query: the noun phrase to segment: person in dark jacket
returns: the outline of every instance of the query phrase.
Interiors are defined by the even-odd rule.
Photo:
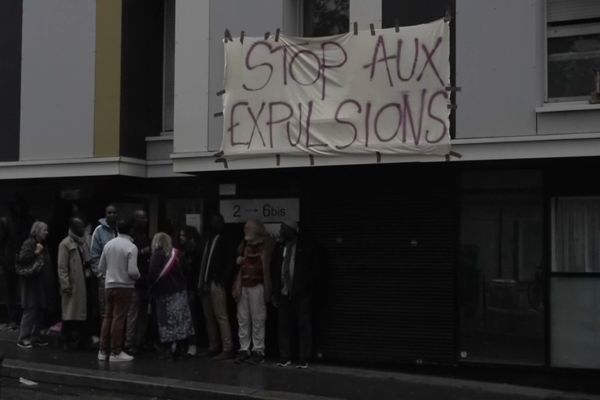
[[[206,327],[209,340],[209,350],[208,354],[218,360],[234,358],[231,329],[228,312],[228,290],[231,286],[233,271],[233,253],[229,248],[227,239],[224,235],[224,218],[220,215],[215,215],[210,219],[209,232],[209,237],[204,248],[199,279],[197,288],[202,300],[202,304],[206,323]]]
[[[137,263],[140,274],[140,278],[135,282],[135,289],[132,294],[126,321],[126,333],[125,348],[127,353],[135,355],[140,352],[141,347],[144,341],[148,326],[149,283],[147,278],[151,253],[150,242],[147,232],[148,222],[147,213],[143,210],[136,210],[133,215],[134,224],[133,233],[134,243],[138,250],[138,254]]]
[[[199,314],[198,316],[199,303],[196,288],[200,273],[200,267],[202,259],[202,253],[201,238],[199,233],[195,227],[189,226],[185,226],[179,233],[179,242],[181,253],[181,257],[180,261],[181,267],[184,273],[187,285],[188,301],[193,322],[196,334],[198,332],[198,328]],[[195,333],[188,340],[188,347],[187,356],[195,356],[197,352],[197,338]]]
[[[171,238],[165,233],[160,232],[154,235],[152,242],[153,252],[151,258],[148,278],[152,285],[152,295],[155,302],[159,335],[160,340],[164,347],[163,357],[171,357],[183,353],[189,336],[194,334],[193,326],[187,298],[187,286],[184,274],[180,264],[180,253],[178,249],[173,248]],[[175,354],[171,352],[174,342],[176,346]]]
[[[48,311],[54,308],[54,273],[49,253],[45,243],[48,233],[48,227],[46,223],[37,220],[31,227],[30,236],[22,245],[19,253],[17,273],[20,277],[21,300],[24,311],[22,316],[17,344],[20,348],[30,349],[34,346],[45,346],[49,343],[40,337],[40,331]]]
[[[292,344],[293,330],[297,325],[298,349],[298,361],[297,368],[307,368],[312,352],[312,319],[311,310],[312,296],[318,271],[318,259],[314,244],[307,238],[299,234],[297,225],[295,221],[287,221],[281,224],[280,231],[281,242],[274,251],[273,262],[271,269],[272,276],[273,304],[278,308],[279,340],[279,347],[281,360],[279,366],[286,367],[292,365]]]

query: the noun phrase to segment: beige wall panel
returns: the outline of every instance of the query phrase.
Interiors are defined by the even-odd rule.
[[[121,29],[122,5],[121,0],[97,0],[96,8],[97,12],[96,25],[96,55],[95,98],[94,141],[94,156],[98,157],[119,155],[120,133],[121,59]]]

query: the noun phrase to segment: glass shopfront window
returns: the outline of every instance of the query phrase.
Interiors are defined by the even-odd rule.
[[[585,368],[600,368],[600,307],[600,197],[559,197],[552,200],[552,269],[550,290],[551,312],[551,362],[553,366]]]
[[[551,271],[561,273],[600,273],[600,198],[592,197],[585,198],[577,197],[564,197],[555,199],[553,203],[554,248],[553,267]]]
[[[543,201],[541,173],[536,171],[482,172],[464,173],[461,180],[459,285],[460,314],[459,358],[464,361],[529,364],[538,365],[545,362],[543,232]]]

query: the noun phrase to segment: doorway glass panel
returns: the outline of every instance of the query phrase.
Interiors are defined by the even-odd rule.
[[[462,178],[459,274],[460,324],[459,359],[466,361],[539,365],[545,362],[544,310],[543,225],[543,196],[541,190],[541,174],[534,172],[483,172],[465,174]]]
[[[600,197],[559,197],[552,200],[552,269],[550,289],[551,315],[550,323],[551,335],[551,365],[561,367],[590,368],[600,369]]]

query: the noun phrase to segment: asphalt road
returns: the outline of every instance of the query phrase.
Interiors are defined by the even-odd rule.
[[[104,391],[60,385],[54,385],[41,383],[36,386],[26,386],[15,380],[11,380],[3,378],[0,390],[0,399],[5,400],[99,400],[170,400],[165,398],[136,396]]]

